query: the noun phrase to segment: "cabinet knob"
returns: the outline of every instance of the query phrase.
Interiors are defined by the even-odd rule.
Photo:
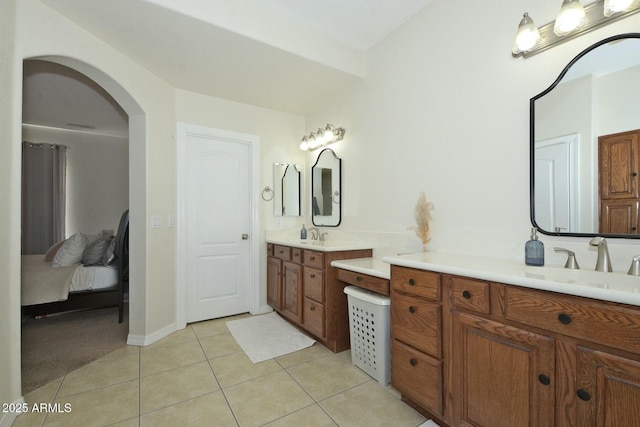
[[[471,299],[471,293],[468,291],[466,290],[462,292],[462,296],[466,299]]]
[[[311,305],[310,307],[310,311],[315,311],[315,305]]]
[[[414,284],[415,286],[415,280],[412,278],[411,277],[408,281],[409,285],[413,286]]]
[[[410,313],[414,313],[415,311],[415,307],[413,306],[409,306],[409,311]]]
[[[577,395],[579,399],[585,401],[589,401],[591,398],[590,393],[583,389],[579,389],[578,391],[577,389]]]
[[[633,177],[637,176],[637,173],[636,172],[632,172],[630,175]]]
[[[540,374],[538,378],[540,383],[546,386],[550,384],[551,382],[550,378],[546,375],[544,374]]]
[[[558,318],[559,322],[565,325],[566,325],[570,324],[572,320],[570,316],[564,313],[562,313],[558,315]]]
[[[315,257],[311,256],[310,259],[310,261],[314,261],[315,259]]]
[[[315,278],[315,274],[311,273],[313,274],[310,274],[310,278],[313,278],[311,279]]]
[[[356,278],[357,282],[358,282],[362,281],[362,277],[361,276],[357,276]]]
[[[414,358],[411,358],[409,362],[410,362],[411,366],[416,366],[417,362],[418,361]]]

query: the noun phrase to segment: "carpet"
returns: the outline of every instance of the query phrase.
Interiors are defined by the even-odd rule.
[[[247,356],[255,363],[270,359],[300,350],[313,345],[315,341],[305,335],[282,318],[276,313],[268,314],[225,322],[227,327]]]
[[[118,324],[118,307],[95,310],[69,312],[36,319],[24,315],[22,319],[22,346],[22,389],[23,395],[71,372],[125,345],[128,333],[128,310],[125,309],[124,323]]]

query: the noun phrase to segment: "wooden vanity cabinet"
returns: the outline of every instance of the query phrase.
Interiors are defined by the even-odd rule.
[[[273,244],[271,253],[268,245],[267,274],[267,301],[270,306],[288,320],[311,335],[335,353],[348,349],[350,345],[347,298],[342,289],[346,284],[338,280],[337,269],[331,266],[333,260],[372,257],[371,249],[346,251],[324,252]]]
[[[293,321],[298,323],[302,322],[303,299],[302,288],[303,281],[302,278],[302,265],[291,262],[283,262],[282,267],[282,288],[281,286],[282,300],[281,313]]]
[[[401,393],[403,401],[415,407],[424,408],[430,415],[443,416],[442,318],[442,307],[440,299],[440,274],[391,265],[391,340],[392,344],[391,355],[391,385]]]
[[[397,291],[392,283],[401,282],[403,286],[412,286],[407,278],[425,271],[391,267],[392,292],[391,304],[392,320],[392,385],[401,392],[403,399],[428,416],[434,416],[442,425],[486,427],[517,426],[640,426],[640,307],[631,306],[451,275],[425,272],[440,277],[442,317],[430,320],[439,329],[435,331],[415,321],[401,321],[408,306],[418,308],[417,303],[426,302],[438,305],[438,298],[429,300],[406,291]],[[428,341],[440,334],[442,338],[441,357],[431,348],[407,342],[418,338],[404,338],[419,329],[425,330],[417,335]],[[426,356],[433,367],[442,368],[440,377],[434,376],[434,369],[423,372],[404,366],[405,359],[414,360],[416,366],[424,365],[421,356]]]

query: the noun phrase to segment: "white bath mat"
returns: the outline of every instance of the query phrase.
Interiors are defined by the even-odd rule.
[[[316,342],[302,333],[283,319],[276,313],[256,316],[226,322],[226,326],[245,353],[253,363],[257,363],[303,349],[312,345]]]
[[[439,427],[439,425],[435,423],[435,422],[431,420],[428,420],[419,426],[417,427]]]

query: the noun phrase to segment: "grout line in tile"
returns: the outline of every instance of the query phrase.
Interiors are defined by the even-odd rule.
[[[258,427],[261,427],[282,419],[286,417],[294,414],[298,412],[313,406],[315,405],[320,406],[315,402],[300,408],[294,412],[288,413],[259,425]]]

